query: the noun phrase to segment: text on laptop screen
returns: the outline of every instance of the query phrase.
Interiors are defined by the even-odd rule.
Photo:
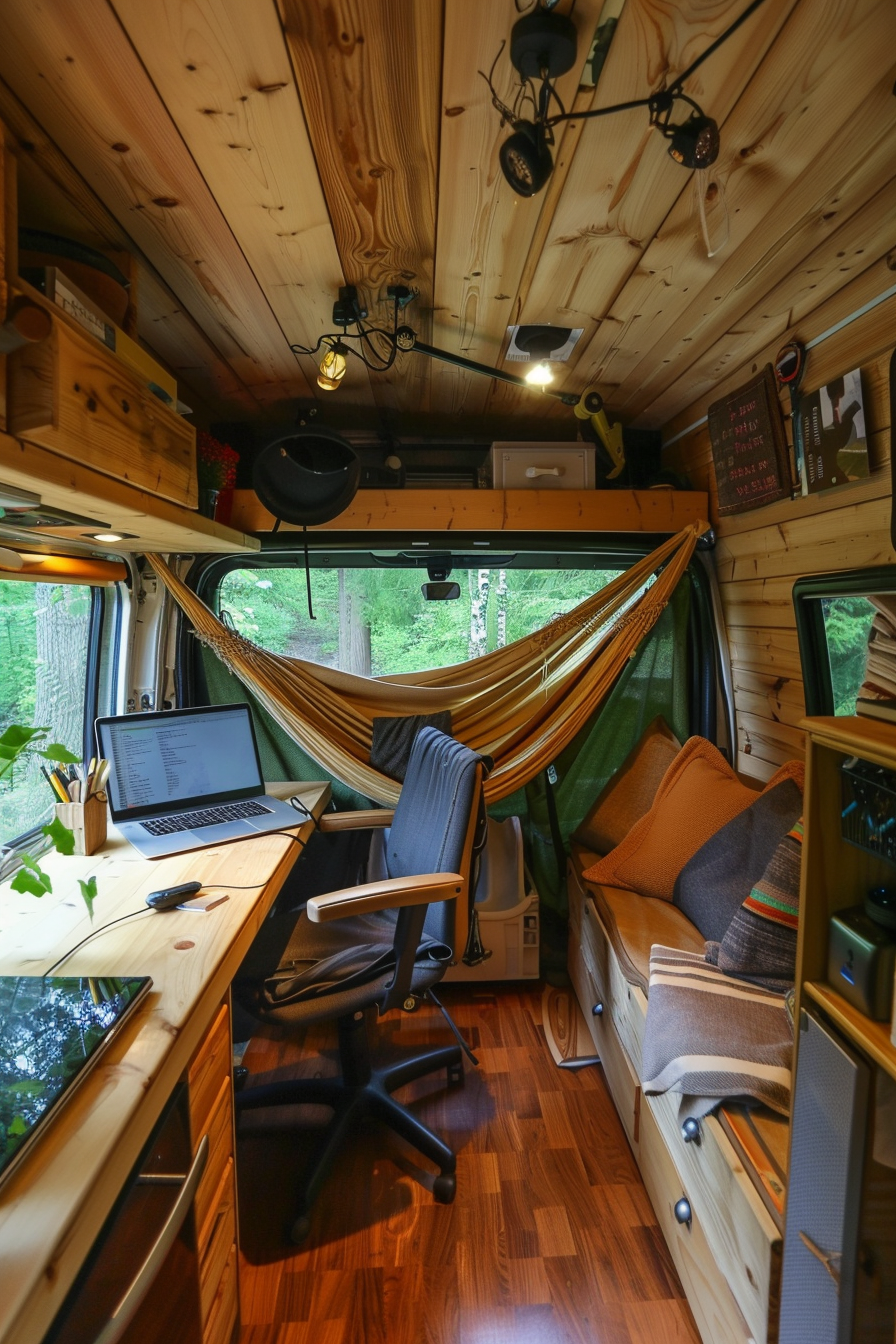
[[[113,764],[108,784],[113,813],[168,805],[248,789],[264,792],[247,708],[223,706],[220,712],[183,713],[141,715],[105,723],[106,753]]]

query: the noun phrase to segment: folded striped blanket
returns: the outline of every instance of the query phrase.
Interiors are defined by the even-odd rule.
[[[681,1092],[680,1120],[706,1115],[722,1100],[756,1100],[788,1116],[790,1109],[793,1032],[781,995],[727,975],[697,954],[654,945],[650,957],[648,1007],[642,1053],[642,1082],[645,1093]]]

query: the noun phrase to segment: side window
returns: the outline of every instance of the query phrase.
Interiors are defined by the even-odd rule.
[[[794,600],[807,712],[811,715],[855,715],[857,699],[896,699],[896,566],[862,571],[852,571],[800,580],[794,585]]]
[[[97,607],[102,601],[88,585],[11,581],[0,582],[0,724],[16,723],[49,728],[52,738],[79,754],[85,747],[85,713],[91,626],[99,617]],[[54,802],[50,786],[42,774],[38,758],[27,758],[0,782],[0,842],[8,843],[47,820]]]

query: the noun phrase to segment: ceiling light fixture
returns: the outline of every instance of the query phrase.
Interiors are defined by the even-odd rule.
[[[573,332],[570,328],[549,326],[536,326],[520,327],[515,336],[515,345],[534,361],[524,376],[526,383],[530,386],[543,389],[553,381],[554,371],[550,361],[560,355]]]
[[[368,324],[368,311],[362,306],[356,286],[342,286],[333,308],[333,321],[342,331],[322,334],[312,348],[292,343],[291,350],[298,354],[317,356],[323,347],[318,384],[328,390],[337,390],[346,370],[330,375],[329,355],[337,356],[344,362],[347,355],[355,355],[371,372],[391,369],[399,352],[415,351],[458,367],[525,390],[536,391],[551,397],[572,408],[578,418],[588,423],[590,437],[607,451],[610,468],[608,479],[615,479],[623,470],[625,463],[622,440],[622,427],[618,422],[611,425],[606,414],[602,397],[595,387],[580,394],[552,390],[547,384],[538,383],[421,342],[410,326],[400,321],[402,311],[416,296],[416,292],[404,285],[391,285],[386,289],[393,306],[391,329]],[[562,349],[572,337],[581,334],[570,329],[545,325],[516,329],[516,344],[537,360]],[[256,465],[256,490],[264,503],[264,496],[259,487]],[[328,382],[322,381],[326,364]]]
[[[295,353],[316,356],[323,350],[317,382],[324,390],[333,391],[339,387],[346,371],[346,356],[355,355],[370,371],[381,372],[390,370],[400,352],[414,351],[463,369],[531,391],[533,385],[524,378],[430,345],[420,340],[412,328],[400,320],[402,312],[415,298],[417,292],[404,285],[389,285],[386,295],[393,305],[391,329],[368,323],[368,310],[362,306],[356,286],[342,286],[333,308],[333,322],[341,331],[322,334],[312,348],[295,343],[290,347]],[[552,391],[540,385],[539,390],[571,407],[579,406],[583,399],[578,393]],[[547,348],[547,353],[563,344],[570,335],[569,329],[545,327],[536,330],[551,333],[552,344]],[[604,404],[595,390],[584,394],[597,410]]]
[[[514,130],[498,151],[503,176],[517,193],[528,198],[543,189],[553,169],[551,150],[554,141],[553,128],[562,121],[589,119],[642,107],[648,109],[651,126],[670,142],[668,154],[686,169],[709,168],[719,155],[719,127],[682,88],[696,69],[726,41],[765,0],[752,0],[745,11],[667,88],[647,97],[575,113],[566,111],[554,85],[557,78],[571,69],[576,59],[577,33],[571,19],[542,7],[516,21],[510,35],[510,59],[521,80],[511,108],[498,97],[493,84],[494,70],[505,44],[501,46],[488,76],[480,71],[489,86],[494,106]],[[685,121],[671,120],[681,103],[692,110]],[[549,115],[553,103],[559,110]]]

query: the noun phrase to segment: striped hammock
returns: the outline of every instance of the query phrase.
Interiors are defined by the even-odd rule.
[[[374,718],[450,711],[454,737],[495,761],[485,786],[486,800],[492,803],[514,792],[551,763],[589,720],[642,640],[656,622],[685,570],[706,524],[697,523],[670,538],[596,594],[531,635],[477,659],[440,669],[389,677],[370,678],[344,673],[307,661],[265,651],[222,623],[173,573],[159,555],[150,557],[153,567],[193,625],[195,633],[254,694],[288,736],[325,769],[357,791],[383,805],[393,806],[401,785],[369,764]]]

